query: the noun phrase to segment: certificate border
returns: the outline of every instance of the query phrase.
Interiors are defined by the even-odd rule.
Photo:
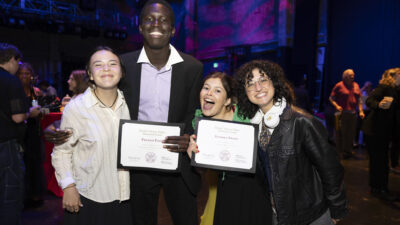
[[[184,131],[185,124],[183,123],[170,123],[156,122],[144,121],[130,120],[120,119],[119,127],[118,142],[118,153],[117,155],[118,159],[117,164],[117,168],[130,169],[141,170],[150,171],[154,171],[170,173],[175,173],[180,172],[181,168],[181,164],[182,158],[181,160],[182,155],[183,154],[179,153],[178,158],[178,166],[176,170],[172,170],[156,168],[146,167],[125,166],[124,167],[121,163],[121,144],[122,128],[125,123],[144,124],[154,125],[171,126],[176,126],[180,127],[180,135],[183,135]]]
[[[258,151],[257,153],[258,147],[258,139],[254,138],[253,150],[253,160],[252,167],[249,169],[234,168],[234,167],[219,166],[206,164],[197,163],[195,160],[195,154],[192,154],[191,163],[192,166],[206,168],[219,170],[226,171],[245,172],[246,173],[255,173],[257,165],[256,166],[256,162],[258,155]],[[204,120],[208,120],[224,122],[240,124],[244,125],[251,126],[254,128],[254,137],[257,137],[258,135],[258,125],[253,124],[249,123],[235,121],[231,121],[216,119],[201,117],[196,117],[196,123],[195,121],[196,127],[195,133],[197,137],[198,129],[198,125],[199,121]]]

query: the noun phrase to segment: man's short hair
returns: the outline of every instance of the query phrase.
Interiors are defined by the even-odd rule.
[[[147,7],[153,4],[161,4],[166,7],[170,15],[171,22],[171,26],[174,27],[175,25],[175,16],[173,10],[171,6],[167,1],[163,0],[150,0],[145,3],[145,4],[142,8],[140,15],[140,24],[142,23],[144,15],[144,12]]]
[[[0,43],[0,64],[4,64],[6,63],[14,57],[15,60],[18,60],[22,58],[22,55],[16,46],[6,43]]]

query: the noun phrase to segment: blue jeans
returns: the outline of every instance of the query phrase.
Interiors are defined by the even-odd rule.
[[[0,225],[16,225],[20,223],[20,218],[23,207],[23,183],[24,171],[22,158],[19,151],[19,145],[16,140],[12,140],[0,143]]]

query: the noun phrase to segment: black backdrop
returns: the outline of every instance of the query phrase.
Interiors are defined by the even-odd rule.
[[[329,10],[329,20],[327,66],[326,76],[328,80],[326,83],[328,88],[341,79],[342,72],[347,68],[353,68],[356,75],[355,79],[361,87],[365,81],[372,81],[375,87],[385,69],[393,67],[400,67],[400,0],[331,0]],[[329,88],[326,93],[329,94]]]

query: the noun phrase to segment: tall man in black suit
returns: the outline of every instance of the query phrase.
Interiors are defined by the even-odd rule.
[[[203,70],[202,63],[190,56],[178,51],[169,43],[175,32],[174,23],[174,14],[170,5],[162,0],[151,0],[146,3],[141,12],[139,30],[144,39],[144,46],[140,51],[130,52],[120,56],[126,67],[126,76],[121,80],[120,88],[123,92],[130,111],[131,119],[135,120],[180,123],[185,123],[185,134],[193,133],[191,122],[199,100],[198,95],[200,90]],[[181,153],[181,172],[176,174],[135,170],[131,170],[131,197],[134,225],[157,225],[157,207],[160,188],[163,187],[165,199],[173,221],[175,225],[185,225],[198,224],[196,196],[200,187],[200,176],[190,166],[190,161],[186,154]],[[166,146],[168,150],[174,151],[187,148],[188,142],[188,135],[180,137],[173,137],[167,138],[166,143],[178,143],[180,147]]]

